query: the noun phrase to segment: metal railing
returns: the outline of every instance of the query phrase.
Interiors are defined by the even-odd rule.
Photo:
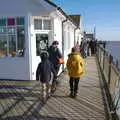
[[[98,44],[97,45],[97,50],[96,54],[99,64],[102,74],[102,75],[104,79],[104,81],[103,81],[106,93],[107,98],[109,105],[110,112],[112,116],[113,119],[115,120],[120,119],[120,72],[119,70],[115,65],[113,61],[113,57],[105,50],[104,45]],[[115,117],[119,116],[118,117],[118,118]]]

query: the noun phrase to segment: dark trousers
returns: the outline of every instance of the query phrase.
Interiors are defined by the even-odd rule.
[[[57,78],[56,77],[59,71],[60,65],[55,66],[54,64],[54,68],[56,72],[56,76],[53,76],[52,87],[52,88],[56,88],[57,80]]]
[[[77,93],[79,81],[80,78],[76,78],[70,77],[69,83],[70,85],[70,91],[76,93]]]

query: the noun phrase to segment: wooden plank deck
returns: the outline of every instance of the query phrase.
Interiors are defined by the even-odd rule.
[[[79,89],[77,98],[75,99],[68,97],[69,93],[69,78],[67,74],[63,73],[60,78],[60,83],[56,91],[53,96],[49,99],[48,100],[46,104],[43,104],[41,100],[41,88],[39,83],[35,81],[13,81],[1,80],[0,83],[0,120],[106,120],[105,115],[104,105],[103,98],[101,93],[101,89],[100,84],[96,62],[95,57],[88,57],[86,60],[86,72],[85,76],[81,78],[79,85]]]

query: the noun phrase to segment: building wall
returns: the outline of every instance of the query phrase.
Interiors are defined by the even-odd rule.
[[[81,41],[81,34],[80,29],[77,29],[75,32],[75,43],[78,41],[80,45]]]
[[[49,38],[49,44],[50,46],[52,42],[50,42],[54,39],[52,38],[53,36],[52,37],[53,31],[53,21],[51,18],[52,22],[52,28],[49,32],[49,30],[35,30],[34,27],[34,19],[36,16],[35,17],[32,13],[33,17],[32,15],[30,19],[31,25],[29,27],[30,32],[29,30],[30,36],[30,46],[31,46],[30,50],[31,48],[30,57],[31,72],[31,79],[34,80],[36,79],[36,72],[38,64],[41,62],[40,56],[37,56],[36,51],[36,34],[48,34]],[[36,17],[38,18],[43,16],[38,16]]]
[[[59,46],[58,46],[62,54],[63,54],[62,47],[62,20],[59,16],[55,14],[55,16],[53,15],[52,17],[51,15],[47,17],[50,17],[52,22],[52,26],[50,31],[34,30],[34,26],[33,17],[31,21],[31,28],[30,26],[31,33],[30,31],[31,35],[31,43],[30,43],[32,47],[31,48],[31,57],[32,55],[31,60],[31,62],[30,62],[32,66],[31,67],[31,72],[32,70],[31,75],[32,80],[35,80],[36,76],[36,70],[39,63],[41,61],[39,56],[36,56],[36,41],[35,34],[38,33],[48,33],[49,37],[49,46],[51,45],[54,40],[60,41],[59,42]],[[62,64],[60,70],[58,74],[60,74],[62,71]]]
[[[64,36],[64,58],[65,62],[64,69],[66,67],[66,63],[68,58],[68,55],[71,51],[71,49],[74,45],[74,28],[68,21],[66,22],[65,22],[63,26]]]
[[[29,63],[29,41],[27,41],[28,37],[28,33],[27,24],[26,22],[25,29],[26,33],[25,34],[25,40],[26,38],[25,45],[25,53],[24,57],[9,57],[11,56],[0,57],[0,79],[13,79],[22,80],[26,80],[30,79]],[[25,20],[26,21],[28,21],[28,17],[26,15]]]
[[[62,52],[62,22],[58,17],[54,19],[54,36],[53,40],[55,40],[59,41],[59,48]]]
[[[62,20],[58,17],[60,16],[54,18],[54,23],[53,28],[54,26],[53,30],[54,28],[53,35],[53,40],[52,41],[56,40],[59,41],[59,46],[58,46],[62,54],[63,54],[62,47]],[[58,74],[60,74],[62,71],[62,64],[61,66]]]
[[[37,0],[2,0],[4,1],[0,1],[0,18],[13,17],[21,17],[21,16],[25,18],[25,52],[25,56],[20,58],[21,57],[0,57],[0,79],[9,79],[24,80],[28,80],[33,79],[32,74],[36,74],[31,70],[33,69],[31,63],[36,62],[33,57],[35,56],[34,55],[29,53],[33,52],[32,51],[36,53],[35,49],[36,45],[35,47],[33,36],[34,38],[34,34],[30,34],[33,32],[30,29],[32,25],[31,24],[30,19],[29,17],[33,14],[40,15],[44,15],[49,14],[42,5],[39,4]],[[32,44],[32,48],[31,46]]]
[[[9,0],[5,0],[1,2],[0,7],[0,17],[15,17],[20,16],[25,17],[25,47],[26,51],[25,52],[25,56],[21,58],[17,57],[0,57],[0,79],[9,79],[28,80],[35,80],[37,66],[40,61],[40,57],[38,56],[36,56],[36,41],[34,27],[34,23],[32,17],[33,16],[49,16],[53,9],[47,12],[48,9],[47,9],[41,5],[40,6],[38,0],[13,0],[7,1]],[[63,53],[62,48],[62,20],[59,15],[57,16],[52,17],[52,30],[48,33],[50,36],[50,40],[49,44],[50,46],[53,40],[58,40],[59,42],[59,47],[61,52]],[[64,30],[66,35],[65,36],[65,42],[64,55],[65,63],[66,65],[67,57],[67,56],[70,52],[74,44],[74,29],[72,25],[69,22],[65,24]],[[62,70],[62,67],[61,65],[60,71],[59,74]]]

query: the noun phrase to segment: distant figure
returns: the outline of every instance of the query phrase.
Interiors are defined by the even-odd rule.
[[[96,49],[97,43],[95,40],[90,40],[89,45],[89,46],[91,50],[91,55],[94,55],[96,53]]]
[[[58,74],[60,67],[61,64],[58,62],[58,58],[62,58],[62,55],[58,47],[59,43],[58,41],[53,41],[52,45],[48,48],[49,58],[49,59],[53,66],[57,74]],[[52,89],[53,93],[56,89],[57,78],[53,77]]]
[[[89,45],[89,40],[87,40],[87,50],[86,50],[87,52],[87,56],[90,56],[90,52]]]
[[[53,74],[55,78],[56,76],[56,70],[55,72],[54,68],[48,58],[48,53],[46,52],[42,52],[40,56],[41,57],[41,61],[38,66],[37,69],[36,74],[36,78],[37,82],[39,79],[42,84],[42,91],[43,101],[46,102],[47,98],[47,96],[50,97],[51,91],[51,86],[50,82],[51,78],[51,71]],[[47,94],[48,92],[48,96]]]
[[[87,57],[87,53],[88,45],[86,40],[82,40],[81,43],[80,48],[81,48],[80,52],[83,58],[86,58]]]
[[[70,54],[68,55],[67,66],[68,73],[70,78],[69,82],[70,88],[70,96],[71,98],[75,98],[77,94],[78,89],[78,85],[80,77],[84,74],[84,61],[82,57],[80,55],[76,50],[75,48],[72,48],[72,50]]]

